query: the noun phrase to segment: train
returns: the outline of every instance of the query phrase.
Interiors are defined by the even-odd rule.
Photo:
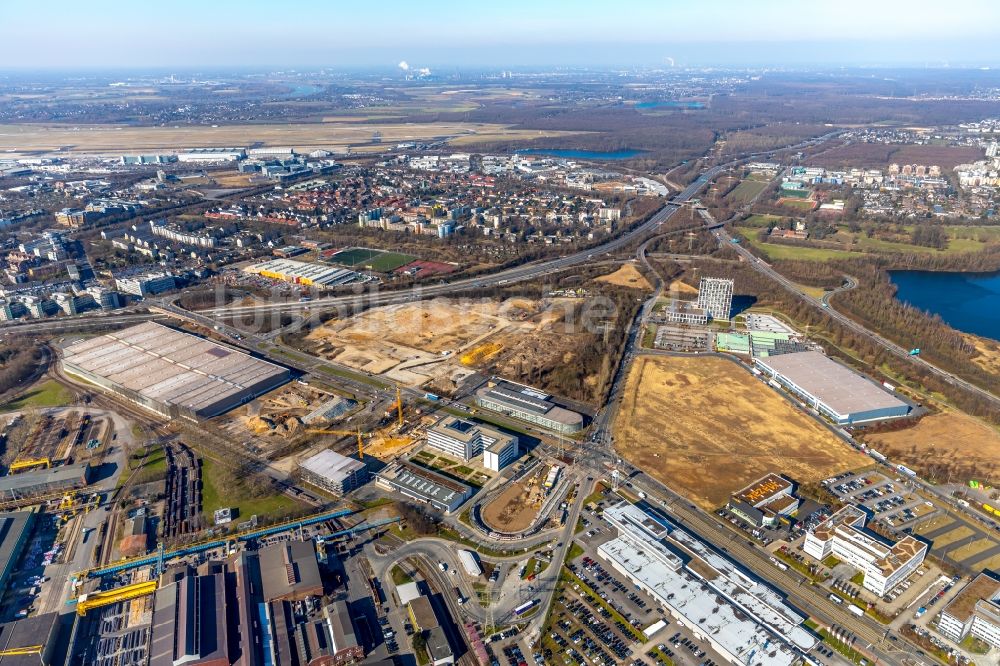
[[[516,607],[513,612],[517,616],[523,615],[540,603],[540,599],[534,599],[524,603]]]

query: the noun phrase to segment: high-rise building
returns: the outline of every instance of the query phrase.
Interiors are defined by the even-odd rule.
[[[734,284],[732,280],[721,278],[702,277],[699,284],[699,294],[697,302],[698,307],[706,311],[712,319],[721,320],[728,320],[730,316]]]

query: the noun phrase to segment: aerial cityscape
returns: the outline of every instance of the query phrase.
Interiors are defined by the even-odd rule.
[[[1000,42],[1000,4],[845,1],[832,8],[761,2],[500,3],[480,7],[434,0],[423,3],[145,3],[61,1],[0,7],[0,468],[0,666],[876,666],[1000,666]]]

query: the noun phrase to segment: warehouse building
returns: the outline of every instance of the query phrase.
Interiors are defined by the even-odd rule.
[[[451,416],[445,416],[427,430],[427,441],[429,446],[445,453],[467,461],[482,454],[484,468],[499,471],[519,457],[519,443],[517,437],[486,426]]]
[[[332,664],[338,665],[359,662],[364,658],[364,650],[358,640],[346,600],[338,600],[325,607],[324,614],[330,631]]]
[[[34,512],[14,512],[0,514],[0,595],[7,587],[14,569],[19,560],[30,535],[35,516]]]
[[[66,465],[0,477],[0,500],[13,500],[51,494],[85,487],[90,482],[92,470],[88,462],[70,465]]]
[[[431,505],[447,514],[453,513],[457,509],[472,495],[472,490],[469,486],[408,462],[402,461],[385,468],[376,475],[375,484],[390,491],[397,492],[418,502]]]
[[[942,634],[956,642],[961,642],[970,635],[983,641],[995,648],[1000,648],[1000,580],[993,572],[982,572],[959,592],[942,611],[939,617],[938,627]]]
[[[62,365],[66,372],[106,389],[131,402],[168,418],[184,417],[193,420],[217,416],[287,382],[291,376],[288,369],[253,357],[239,350],[153,322],[147,323],[75,343],[64,350]]]
[[[262,587],[262,593],[265,600],[270,601],[278,600],[299,601],[311,596],[322,596],[324,590],[313,541],[288,541],[265,547],[257,551]]]
[[[696,639],[704,641],[731,663],[761,666],[792,666],[801,662],[801,655],[814,647],[818,639],[802,625],[805,618],[788,605],[779,593],[748,576],[720,553],[658,514],[653,514],[629,503],[620,503],[605,509],[604,516],[616,529],[617,537],[600,545],[597,554],[629,581],[648,594],[675,619],[691,628]]]
[[[846,505],[806,534],[802,551],[820,561],[831,555],[856,568],[864,574],[862,586],[881,597],[893,589],[921,565],[927,552],[927,544],[908,534],[893,544],[863,529],[868,515],[858,506]]]
[[[244,269],[245,272],[254,274],[269,278],[306,286],[329,287],[334,287],[366,280],[365,276],[350,270],[319,264],[280,258],[252,265]]]
[[[910,405],[886,391],[883,387],[816,351],[804,351],[754,359],[754,364],[773,382],[785,388],[838,425],[846,425],[906,416],[910,410]]]
[[[792,516],[799,507],[800,501],[793,494],[793,483],[777,474],[769,473],[732,496],[727,508],[736,515],[757,527],[776,524],[781,516]]]
[[[242,159],[246,157],[246,149],[237,147],[205,147],[201,148],[191,148],[177,154],[177,162],[234,162]]]
[[[311,456],[300,464],[303,480],[338,496],[342,496],[367,483],[369,476],[366,466],[360,461],[342,455],[328,449]]]
[[[477,390],[475,399],[478,406],[557,432],[568,434],[580,431],[583,427],[583,415],[556,405],[550,396],[532,387],[493,377],[484,388]]]
[[[227,666],[232,663],[230,658],[226,601],[226,575],[223,567],[219,565],[204,573],[196,574],[185,567],[171,569],[164,577],[154,596],[149,666],[175,666],[188,663],[204,666]]]

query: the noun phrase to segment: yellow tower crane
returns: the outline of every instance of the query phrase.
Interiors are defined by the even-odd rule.
[[[403,404],[401,396],[401,390],[397,385],[396,390],[396,402],[398,417],[398,428],[402,428],[404,423],[403,414]]]
[[[329,429],[311,428],[306,430],[306,432],[314,434],[330,434],[335,435],[356,436],[358,448],[359,458],[362,462],[364,461],[363,444],[363,435],[359,427],[356,431]]]

